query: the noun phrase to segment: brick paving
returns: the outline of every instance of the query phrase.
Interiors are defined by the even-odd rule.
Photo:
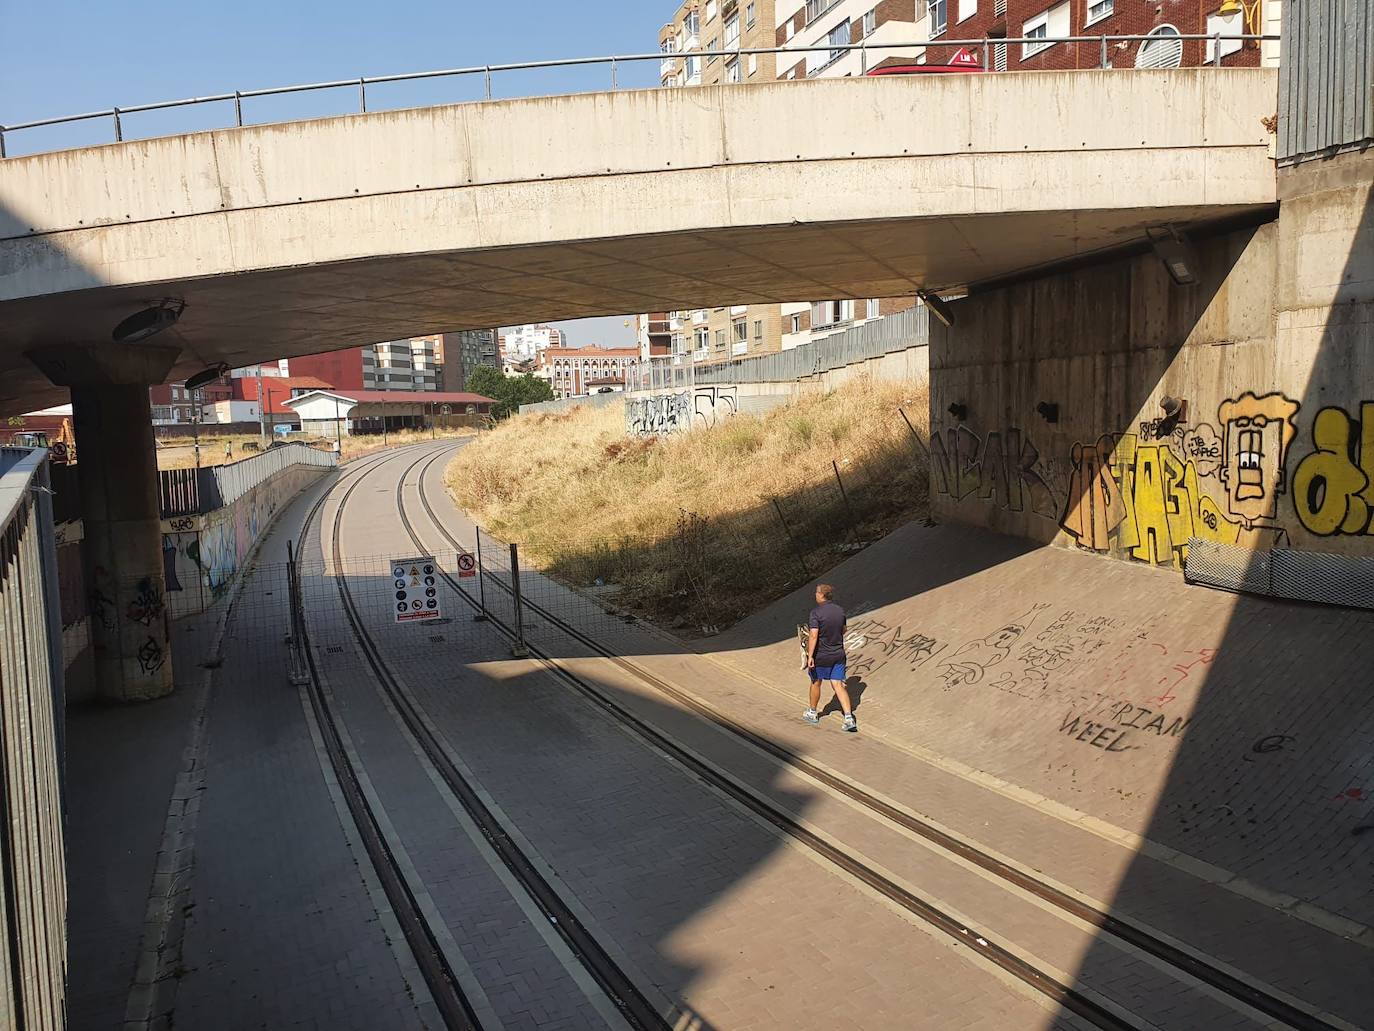
[[[1369,699],[1351,685],[1373,647],[1364,615],[1239,600],[1186,588],[1174,578],[965,531],[908,527],[831,574],[869,619],[852,653],[864,683],[858,737],[802,725],[793,626],[806,599],[789,598],[709,644],[725,653],[709,659],[660,634],[615,619],[531,573],[526,590],[582,619],[636,662],[803,754],[975,842],[1355,1024],[1367,1024],[1370,949],[1322,928],[1340,918],[1364,922],[1370,894],[1368,838],[1348,834],[1368,803],[1329,788],[1368,772]],[[529,662],[510,659],[505,639],[453,607],[442,627],[391,627],[388,575],[360,568],[351,578],[384,655],[451,751],[550,879],[651,998],[700,1028],[1035,1028],[1082,1026],[742,811]],[[302,503],[271,537],[230,634],[210,698],[206,781],[173,1025],[194,1028],[436,1026],[438,1017],[331,795],[298,693],[285,679],[283,600],[272,569],[305,509]],[[504,1026],[546,1029],[608,1026],[607,1004],[472,835],[384,706],[325,589],[316,591],[317,645],[341,718],[402,850],[449,938]],[[707,724],[635,677],[558,636],[536,617],[530,633],[617,702],[989,936],[1162,1028],[1258,1026],[1257,1021],[893,828]],[[154,707],[78,714],[73,721],[73,876],[72,1027],[114,1027],[123,1013],[159,838],[196,694],[190,690]],[[395,514],[395,478],[423,449],[384,459],[345,519],[345,545],[358,554],[410,551]],[[1176,736],[1136,729],[1116,754],[1061,730],[1065,712],[1100,691],[1117,705],[1146,705],[1193,722]],[[441,494],[442,461],[425,486],[460,535],[471,533]],[[1277,908],[1300,900],[1319,908],[1302,921]],[[1248,896],[1205,879],[1241,875]],[[1303,694],[1284,689],[1301,670],[1313,684]],[[417,505],[416,527],[443,550]],[[1190,856],[1216,865],[1189,873]]]

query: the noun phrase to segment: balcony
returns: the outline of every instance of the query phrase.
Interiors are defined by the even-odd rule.
[[[693,362],[702,362],[709,361],[710,357],[710,352],[709,348],[699,348],[692,353]]]
[[[704,308],[691,312],[691,321],[693,325],[700,325],[709,321],[709,314]]]
[[[747,342],[737,342],[732,345],[731,352],[732,357],[739,357],[747,355],[748,350],[748,346]]]

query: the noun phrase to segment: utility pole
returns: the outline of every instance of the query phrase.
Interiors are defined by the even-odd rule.
[[[257,389],[259,412],[261,447],[265,451],[268,443],[266,426],[267,410],[267,404],[265,399],[262,369],[261,363],[257,367]]]
[[[340,414],[339,400],[337,396],[334,399],[336,411],[336,451],[341,457],[342,451],[342,422]]]
[[[201,467],[200,454],[199,427],[200,423],[200,402],[201,394],[199,389],[190,392],[193,406],[192,411],[195,467],[198,471]]]

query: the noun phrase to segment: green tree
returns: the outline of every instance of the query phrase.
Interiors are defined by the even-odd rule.
[[[500,370],[481,365],[468,376],[467,387],[469,391],[491,398],[498,403],[493,406],[492,413],[495,418],[502,419],[518,412],[520,406],[553,399],[553,390],[547,382],[527,373],[517,377],[508,377]]]

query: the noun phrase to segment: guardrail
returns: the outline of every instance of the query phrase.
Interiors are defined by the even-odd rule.
[[[235,128],[245,124],[242,100],[336,89],[357,89],[357,113],[368,113],[368,87],[424,80],[483,76],[485,100],[493,100],[493,76],[499,73],[563,68],[609,66],[611,91],[618,90],[620,66],[692,57],[708,59],[770,54],[799,55],[818,51],[830,54],[860,52],[862,73],[868,73],[868,55],[889,51],[949,48],[977,49],[982,55],[982,69],[988,70],[993,46],[1029,44],[1040,48],[1062,43],[1099,45],[1101,67],[1106,70],[1110,44],[1152,41],[1187,43],[1201,41],[1214,43],[1214,66],[1222,66],[1222,42],[1277,42],[1281,37],[1276,35],[1235,33],[1159,35],[1115,34],[1048,37],[991,37],[849,44],[684,51],[667,54],[663,52],[486,65],[379,76],[368,76],[287,86],[247,90],[152,103],[113,107],[105,110],[0,125],[0,159],[6,158],[6,135],[25,130],[102,119],[111,119],[114,143],[124,141],[123,118],[128,115],[202,105],[233,103]]]
[[[338,463],[338,454],[295,443],[274,447],[263,453],[231,464],[197,469],[164,470],[159,472],[159,496],[162,519],[206,513],[230,504],[273,476],[294,465],[333,467]]]
[[[0,945],[0,1026],[18,1028],[56,1028],[63,1025],[66,975],[67,880],[65,875],[62,764],[63,676],[55,546],[46,450],[0,448],[0,771],[0,923],[5,939]]]

